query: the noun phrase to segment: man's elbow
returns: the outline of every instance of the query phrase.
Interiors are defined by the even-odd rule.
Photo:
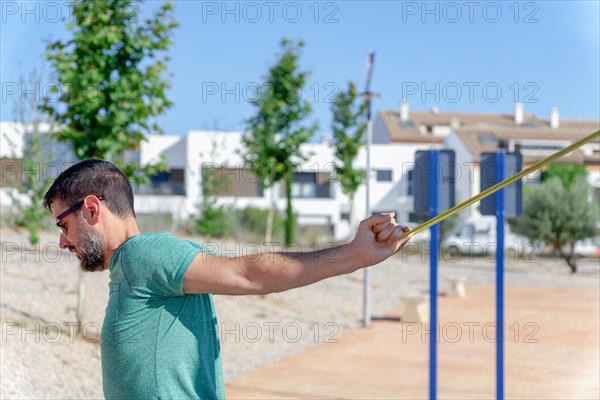
[[[245,283],[243,288],[244,294],[251,295],[264,295],[269,294],[275,292],[265,282],[257,279],[247,279]]]
[[[264,295],[272,293],[277,292],[276,288],[262,276],[258,274],[246,274],[240,283],[241,283],[244,294],[253,295]]]

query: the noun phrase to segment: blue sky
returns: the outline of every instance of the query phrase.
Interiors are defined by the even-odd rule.
[[[175,1],[176,18],[180,25],[175,34],[171,55],[172,88],[169,93],[175,104],[160,120],[167,134],[181,135],[191,129],[242,130],[253,109],[248,102],[252,87],[261,82],[276,56],[281,38],[302,39],[306,43],[301,60],[303,67],[313,72],[302,96],[314,102],[314,118],[320,122],[320,133],[329,131],[331,98],[352,79],[362,88],[364,81],[366,52],[372,48],[376,55],[372,89],[382,94],[374,103],[375,109],[398,108],[401,98],[407,98],[412,110],[429,110],[434,106],[444,111],[491,112],[512,112],[515,100],[523,102],[525,110],[546,118],[552,105],[558,107],[562,118],[600,119],[600,9],[598,1],[500,1],[496,2],[346,1],[259,1],[255,2]],[[68,16],[67,1],[27,2],[1,0],[1,54],[2,106],[0,120],[11,120],[14,102],[20,98],[20,93],[12,94],[6,90],[19,76],[43,65],[44,39],[67,37],[59,15]],[[145,1],[139,6],[146,14],[158,6],[159,1]]]

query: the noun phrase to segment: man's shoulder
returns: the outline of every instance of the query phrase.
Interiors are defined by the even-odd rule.
[[[161,259],[190,251],[199,246],[192,242],[178,238],[168,232],[162,233],[147,233],[139,234],[130,238],[123,244],[119,250],[120,255],[122,259],[122,263],[127,264],[139,262],[157,261]]]
[[[119,250],[118,265],[129,285],[137,290],[138,294],[149,295],[156,294],[168,296],[182,296],[181,283],[185,270],[202,249],[192,242],[178,238],[170,233],[149,233],[136,235],[125,242]]]
[[[213,255],[217,255],[218,252],[214,245],[203,243],[202,244],[190,239],[186,239],[180,238],[168,232],[164,232],[160,233],[142,233],[131,238],[125,243],[131,247],[126,250],[130,251],[134,249],[138,251],[169,250],[168,252],[188,250],[194,250]]]
[[[136,250],[145,250],[143,251],[154,249],[158,247],[165,246],[188,245],[190,242],[177,237],[168,232],[164,232],[160,233],[142,233],[129,238],[123,245],[123,250],[129,251]]]

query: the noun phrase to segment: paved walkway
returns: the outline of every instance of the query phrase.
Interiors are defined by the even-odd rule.
[[[291,357],[253,372],[230,383],[226,387],[228,399],[426,399],[428,395],[428,343],[427,326],[399,323],[403,309],[394,314],[374,321],[372,328],[355,330],[339,337],[339,343],[324,343]],[[506,289],[505,334],[505,394],[507,399],[600,399],[600,296],[597,288],[574,289],[529,287],[510,287]],[[440,341],[438,347],[438,398],[443,399],[495,399],[495,345],[494,341],[495,295],[493,286],[467,287],[467,297],[463,299],[439,297]]]

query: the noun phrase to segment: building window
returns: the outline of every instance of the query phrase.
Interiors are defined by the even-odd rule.
[[[493,133],[480,133],[478,137],[479,142],[483,145],[491,145],[495,146],[498,144],[498,140],[496,137]]]
[[[317,197],[316,174],[312,173],[300,172],[296,172],[293,174],[292,187],[292,197],[297,198],[313,198]]]
[[[412,169],[407,172],[407,178],[408,184],[407,195],[409,196],[413,196],[414,194],[414,169],[413,171]]]
[[[204,165],[202,169],[203,192],[213,196],[228,197],[263,197],[263,190],[259,183],[255,174],[246,169],[236,168],[215,167],[211,165]]]
[[[378,182],[391,182],[392,180],[392,170],[377,170],[376,173],[376,178]]]
[[[398,217],[399,213],[398,211],[394,210],[379,210],[377,211],[371,211],[371,216],[374,216],[384,214],[388,214],[393,212],[395,213],[395,217]]]
[[[292,198],[331,198],[332,196],[331,186],[329,180],[329,173],[300,172],[294,172],[292,178]],[[285,182],[282,183],[281,197],[285,197]]]
[[[340,217],[341,220],[345,221],[349,221],[350,219],[350,213],[348,212],[341,212]]]
[[[167,172],[163,172],[150,176],[150,183],[146,185],[142,185],[137,188],[136,192],[143,195],[164,195],[168,196],[175,195],[185,195],[184,170],[182,169],[172,169]]]
[[[561,150],[565,147],[563,146],[558,145],[536,144],[521,144],[521,146],[520,147],[522,151],[534,151],[555,152]]]

